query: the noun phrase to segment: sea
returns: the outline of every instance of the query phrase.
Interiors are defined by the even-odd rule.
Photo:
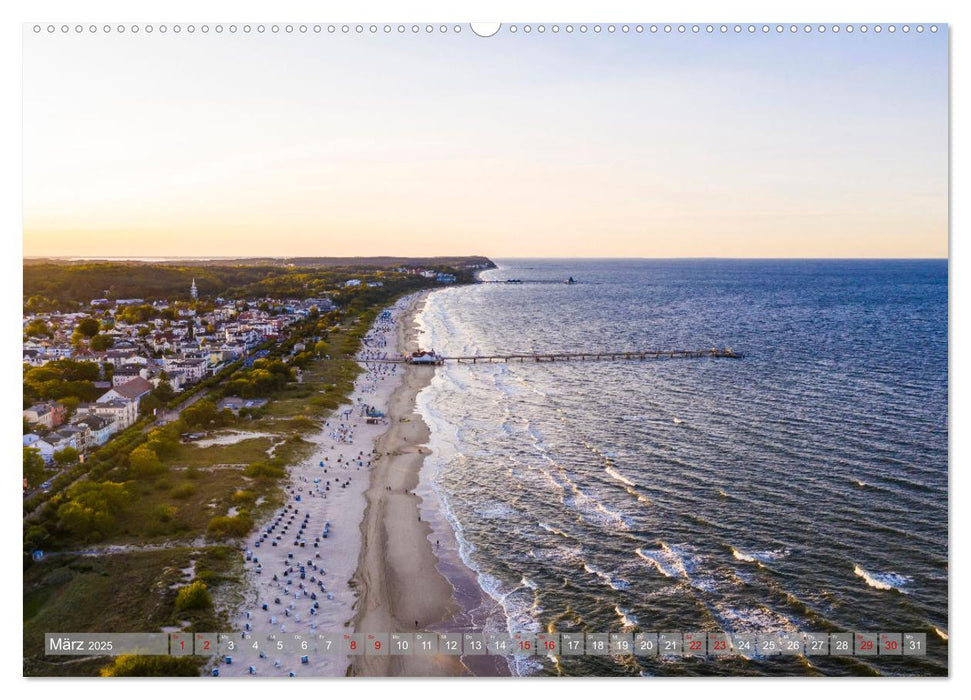
[[[946,675],[948,671],[948,261],[944,260],[502,260],[476,284],[433,291],[419,317],[422,347],[447,355],[730,348],[741,358],[446,364],[418,398],[418,407],[433,432],[421,482],[434,493],[456,542],[461,566],[440,565],[450,579],[470,571],[482,597],[469,597],[468,621],[481,631],[622,633],[655,632],[906,632],[926,634],[926,656],[738,656],[706,659],[620,655],[537,657],[509,661],[516,675]]]

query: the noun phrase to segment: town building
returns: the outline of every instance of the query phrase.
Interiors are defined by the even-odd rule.
[[[87,415],[75,421],[76,425],[85,427],[88,432],[88,438],[86,446],[88,450],[104,445],[115,431],[115,421],[106,416],[92,415]]]
[[[53,454],[55,450],[54,446],[46,440],[41,438],[35,434],[31,433],[23,435],[23,446],[36,449],[47,464],[53,460]]]
[[[104,403],[119,399],[135,402],[137,412],[138,401],[154,389],[152,383],[140,376],[138,376],[123,384],[115,386],[97,399],[97,403]]]
[[[94,415],[109,418],[115,422],[117,432],[123,431],[136,422],[138,415],[138,404],[134,401],[119,398],[106,401],[80,405],[78,409],[78,416]]]
[[[65,407],[56,402],[37,403],[23,411],[23,415],[30,424],[38,424],[48,429],[52,429],[56,428],[64,423],[66,419],[66,411]]]

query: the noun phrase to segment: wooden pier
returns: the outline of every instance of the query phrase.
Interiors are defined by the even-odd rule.
[[[729,348],[712,348],[692,350],[666,350],[660,349],[629,351],[603,351],[501,354],[487,355],[439,356],[433,361],[413,362],[412,358],[398,357],[392,358],[370,359],[359,358],[359,362],[415,364],[437,365],[446,362],[453,362],[465,364],[525,362],[569,362],[614,361],[717,358],[739,359],[743,356]]]

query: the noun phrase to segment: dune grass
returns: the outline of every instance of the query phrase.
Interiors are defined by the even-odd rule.
[[[158,632],[164,627],[181,627],[187,631],[213,632],[228,629],[228,620],[223,610],[235,603],[236,589],[243,576],[243,557],[236,549],[222,546],[211,546],[96,556],[52,556],[30,568],[24,575],[24,675],[95,675],[111,661],[110,656],[82,660],[77,657],[44,657],[43,652],[44,633],[115,632]],[[175,604],[178,588],[190,582],[182,569],[188,569],[193,561],[195,577],[205,582],[207,589],[224,605],[190,610],[177,610]]]

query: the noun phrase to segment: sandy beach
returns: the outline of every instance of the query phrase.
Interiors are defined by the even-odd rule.
[[[416,408],[416,397],[433,379],[436,368],[366,361],[370,358],[399,356],[419,348],[417,319],[426,295],[422,293],[401,299],[375,322],[358,357],[364,372],[358,376],[350,400],[335,411],[312,441],[317,445],[311,458],[291,468],[285,505],[257,528],[244,545],[249,588],[246,602],[235,617],[237,647],[231,664],[220,658],[219,675],[308,676],[444,676],[509,674],[506,665],[495,657],[347,655],[326,647],[319,634],[464,631],[470,627],[452,585],[441,572],[462,569],[462,581],[475,592],[462,598],[480,604],[473,574],[458,561],[456,540],[438,511],[438,503],[420,477],[424,458],[428,453],[429,429]],[[368,422],[367,406],[386,414],[377,422]],[[227,440],[245,439],[246,435],[232,434]]]
[[[456,615],[459,609],[451,586],[436,568],[437,559],[429,535],[432,529],[420,516],[421,498],[415,494],[424,457],[428,452],[429,429],[415,409],[415,397],[430,381],[436,370],[432,367],[406,366],[402,380],[391,396],[388,405],[391,426],[377,441],[377,457],[366,496],[367,506],[361,528],[363,545],[358,573],[355,578],[361,597],[353,625],[357,632],[411,632],[437,629]],[[352,672],[357,675],[380,676],[428,676],[461,675],[469,672],[458,656],[435,655],[431,656],[360,656],[353,660]],[[415,318],[424,299],[416,298],[398,326],[398,347],[409,353],[418,348]]]
[[[219,675],[304,676],[345,676],[351,660],[345,655],[324,650],[316,638],[319,634],[353,632],[350,624],[357,608],[358,594],[353,583],[363,546],[361,525],[365,510],[365,492],[369,487],[378,438],[389,429],[389,418],[370,424],[364,408],[369,405],[385,412],[403,374],[401,365],[363,362],[364,372],[358,376],[350,399],[332,414],[320,432],[309,438],[315,445],[312,457],[290,468],[285,505],[257,528],[244,544],[248,582],[246,601],[233,620],[239,645],[231,664],[221,659]],[[378,319],[366,337],[362,354],[374,356],[398,354],[399,321],[415,298],[409,297],[392,306],[388,318]],[[309,647],[304,650],[292,640],[295,634],[305,635]],[[278,652],[277,642],[285,644]]]

